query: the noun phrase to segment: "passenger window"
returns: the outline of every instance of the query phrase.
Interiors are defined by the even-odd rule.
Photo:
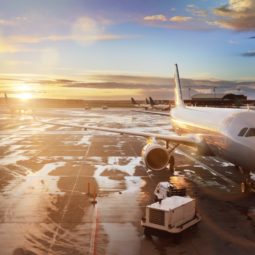
[[[250,128],[245,135],[245,137],[250,137],[255,136],[255,128]]]
[[[244,136],[244,135],[248,129],[249,128],[244,128],[239,132],[238,136]]]

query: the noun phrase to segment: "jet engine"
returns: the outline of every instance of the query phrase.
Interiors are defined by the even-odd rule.
[[[165,169],[169,162],[170,157],[170,153],[167,150],[167,149],[158,144],[154,144],[156,143],[152,144],[148,144],[143,147],[142,152],[142,158],[147,168],[148,168],[154,171],[159,171]]]

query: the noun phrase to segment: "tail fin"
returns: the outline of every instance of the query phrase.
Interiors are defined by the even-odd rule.
[[[146,104],[150,104],[149,100],[148,99],[147,97],[146,99]]]
[[[183,100],[181,86],[180,79],[179,75],[178,66],[179,65],[175,64],[175,73],[174,77],[175,83],[175,105],[178,106],[184,106],[184,102]]]
[[[151,98],[153,97],[149,97],[151,107],[152,106],[156,105],[155,104],[154,100]]]
[[[131,101],[133,105],[136,105],[137,104],[134,98],[132,97],[131,96]]]

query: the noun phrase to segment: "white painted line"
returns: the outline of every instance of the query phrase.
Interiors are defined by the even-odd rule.
[[[94,216],[93,220],[92,229],[90,241],[90,247],[89,254],[93,255],[96,254],[95,251],[97,229],[98,219],[97,220],[98,214],[98,209],[96,204],[95,206]]]

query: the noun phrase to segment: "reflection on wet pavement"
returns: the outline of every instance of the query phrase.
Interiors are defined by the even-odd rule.
[[[153,191],[159,181],[167,181],[171,174],[167,171],[156,173],[146,170],[141,161],[140,152],[146,141],[143,138],[89,131],[82,135],[79,128],[70,128],[38,123],[28,116],[17,118],[3,113],[0,119],[1,130],[0,135],[0,203],[0,254],[128,254],[247,254],[255,248],[252,244],[254,240],[254,206],[255,202],[253,194],[245,196],[239,192],[238,174],[234,170],[233,166],[216,158],[207,159],[197,158],[185,148],[181,148],[175,153],[177,167],[171,180],[178,185],[186,186],[189,195],[197,197],[198,207],[203,218],[196,230],[188,230],[183,236],[181,245],[175,243],[171,236],[155,236],[148,240],[144,237],[140,222],[147,204],[153,202]],[[119,128],[127,128],[138,131],[159,132],[166,134],[170,133],[169,119],[163,116],[145,115],[125,109],[109,109],[106,114],[101,110],[84,111],[80,109],[50,109],[37,111],[37,114],[46,120],[53,120],[57,122],[103,126]]]

